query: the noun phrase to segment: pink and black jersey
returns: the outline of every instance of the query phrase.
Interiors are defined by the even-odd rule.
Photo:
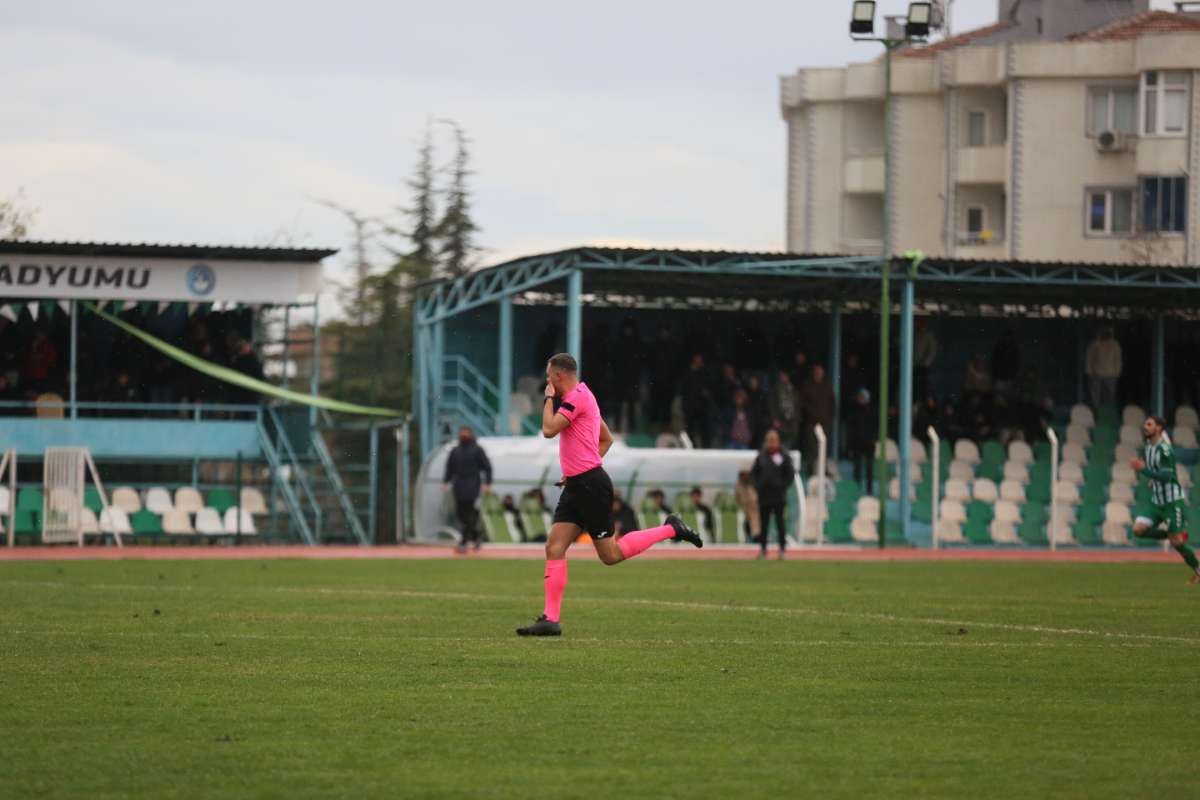
[[[558,410],[570,423],[559,435],[560,443],[560,463],[563,476],[569,478],[583,473],[602,465],[599,449],[599,436],[601,417],[597,401],[587,385],[581,382],[564,395]]]

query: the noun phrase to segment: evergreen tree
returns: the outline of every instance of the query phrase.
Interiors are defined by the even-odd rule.
[[[13,197],[5,199],[0,199],[0,240],[19,240],[25,238],[32,223],[37,214],[37,210],[27,205],[23,190],[19,188]]]
[[[443,215],[434,229],[434,235],[438,242],[437,252],[441,262],[441,271],[444,276],[454,278],[464,275],[471,271],[479,250],[474,241],[474,236],[478,229],[472,218],[468,179],[473,174],[469,168],[469,140],[461,126],[452,120],[443,120],[444,124],[452,128],[455,141],[455,153],[451,167],[450,184],[446,191],[446,203]]]

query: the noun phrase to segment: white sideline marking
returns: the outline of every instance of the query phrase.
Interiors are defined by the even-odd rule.
[[[862,612],[757,606],[746,606],[636,598],[591,598],[588,602],[595,604],[631,605],[711,611],[825,617],[883,621],[906,624],[971,627],[987,629],[1072,636],[1086,636],[1132,640],[1200,644],[1200,638],[1190,637],[1106,631],[1078,628],[1061,628],[1029,624],[988,622],[932,617],[907,617],[878,612]],[[530,597],[524,596],[386,589],[352,589],[309,587],[197,587],[188,585],[124,584],[74,584],[55,582],[0,580],[0,585],[14,585],[32,587],[89,589],[109,591],[169,591],[190,592],[198,589],[225,593],[283,593],[358,596],[401,597],[479,601],[526,602]]]

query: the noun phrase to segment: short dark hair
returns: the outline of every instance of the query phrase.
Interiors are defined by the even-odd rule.
[[[573,374],[577,372],[577,363],[575,358],[568,353],[560,353],[551,357],[548,362],[550,367],[556,370]]]
[[[1157,426],[1163,429],[1165,429],[1167,426],[1164,418],[1158,415],[1148,415],[1148,419],[1154,421]]]

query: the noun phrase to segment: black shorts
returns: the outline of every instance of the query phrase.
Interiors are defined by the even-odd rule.
[[[611,480],[602,467],[596,467],[586,472],[565,479],[565,485],[553,515],[553,523],[571,523],[579,526],[595,540],[613,536],[610,522],[614,492]]]

